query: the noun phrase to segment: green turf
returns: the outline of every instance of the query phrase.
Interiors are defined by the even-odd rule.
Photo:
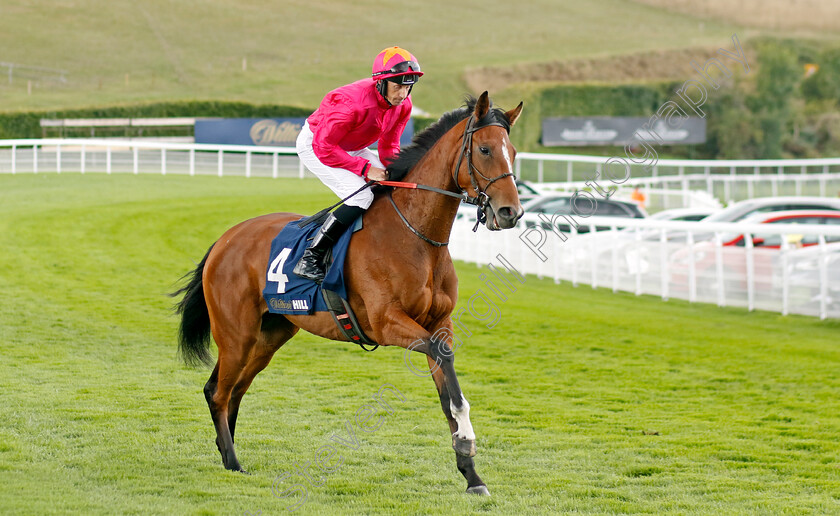
[[[517,3],[506,0],[432,1],[398,3],[375,0],[356,2],[341,0],[236,1],[232,0],[146,0],[139,2],[104,0],[4,0],[0,12],[0,61],[68,70],[68,84],[36,83],[30,96],[23,77],[9,85],[0,67],[0,110],[92,106],[147,100],[220,99],[276,103],[314,107],[328,90],[369,74],[373,57],[386,46],[401,45],[415,53],[427,75],[414,91],[415,104],[434,114],[457,108],[465,91],[462,75],[467,67],[498,66],[696,46],[729,47],[731,34],[742,29],[709,20],[701,22],[689,16],[620,0],[539,0]]]
[[[187,369],[176,360],[176,320],[164,295],[224,229],[243,219],[270,211],[314,211],[332,198],[316,181],[168,176],[43,174],[0,177],[0,514],[283,514],[289,501],[271,496],[274,478],[309,460],[387,382],[406,394],[376,432],[360,433],[357,450],[342,449],[342,464],[319,485],[307,484],[308,497],[298,514],[605,514],[828,514],[840,512],[839,322],[727,309],[555,284],[532,277],[504,302],[497,300],[501,320],[492,329],[467,316],[463,320],[473,334],[456,353],[456,364],[478,436],[477,467],[493,494],[489,499],[464,495],[465,482],[456,469],[447,428],[431,381],[409,373],[397,348],[365,353],[352,346],[300,335],[279,351],[244,399],[237,429],[238,456],[250,476],[224,471],[213,442],[214,432],[201,390],[210,371]],[[475,265],[458,266],[463,300],[485,287]]]

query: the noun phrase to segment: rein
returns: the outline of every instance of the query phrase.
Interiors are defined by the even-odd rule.
[[[407,228],[420,238],[430,244],[436,247],[442,247],[448,245],[448,242],[439,242],[429,238],[424,235],[412,226],[399,209],[396,204],[391,195],[390,190],[388,193],[388,198],[391,204],[400,218]]]
[[[513,176],[512,172],[505,173],[493,178],[486,177],[472,162],[472,137],[474,133],[483,128],[493,126],[505,127],[500,122],[493,122],[477,126],[475,115],[471,114],[467,122],[464,133],[461,138],[463,142],[457,163],[452,172],[452,177],[456,186],[460,187],[457,177],[462,162],[466,156],[469,175],[473,189],[479,194],[475,197],[469,196],[463,188],[459,193],[430,186],[414,183],[395,181],[379,181],[375,184],[399,188],[418,189],[430,191],[459,199],[463,203],[477,206],[477,217],[473,232],[477,231],[479,224],[486,222],[486,216],[485,209],[490,198],[486,193],[487,189],[498,180]],[[436,247],[448,246],[448,242],[439,242],[425,236],[412,226],[399,209],[389,192],[388,197],[391,204],[407,228],[421,239]],[[481,189],[475,177],[476,174],[487,182],[484,189]]]

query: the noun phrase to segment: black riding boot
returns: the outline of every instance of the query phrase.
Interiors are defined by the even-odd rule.
[[[358,207],[343,205],[328,217],[294,268],[293,273],[299,276],[316,282],[320,284],[324,279],[326,272],[326,267],[324,263],[324,258],[327,252],[337,241],[346,230],[364,210]]]

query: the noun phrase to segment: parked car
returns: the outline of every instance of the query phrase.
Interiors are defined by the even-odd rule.
[[[525,202],[535,198],[539,196],[540,194],[531,184],[525,181],[520,180],[516,180],[516,184],[520,202],[524,204]]]
[[[711,215],[703,220],[707,222],[738,222],[755,213],[762,213],[797,210],[833,210],[840,211],[840,199],[822,197],[788,196],[786,197],[770,197],[749,199],[735,203]]]
[[[523,206],[530,200],[539,196],[539,192],[526,181],[516,180],[516,184],[520,202]],[[465,204],[461,204],[458,209],[456,216],[456,220],[468,220],[474,223],[477,215],[477,208],[474,206]]]
[[[747,284],[747,263],[745,251],[746,240],[744,234],[738,233],[721,234],[722,248],[721,253],[724,287],[725,291],[744,290]],[[797,210],[791,211],[763,213],[759,212],[742,219],[743,224],[801,224],[816,225],[825,224],[840,227],[840,210]],[[769,231],[765,233],[758,233],[752,236],[753,244],[756,249],[753,254],[753,269],[756,280],[756,288],[760,290],[770,289],[773,285],[772,279],[775,259],[773,250],[780,249],[783,235]],[[707,240],[697,243],[694,247],[693,254],[698,291],[713,294],[718,291],[717,262],[717,253],[713,241]],[[688,248],[678,250],[672,255],[669,269],[671,280],[676,288],[687,288],[692,251]],[[797,247],[806,247],[816,245],[817,236],[787,235],[794,238],[788,243]],[[828,236],[826,242],[839,242],[840,238]]]
[[[795,293],[804,293],[804,304],[812,306],[814,313],[818,311],[824,296],[828,313],[835,313],[840,312],[840,242],[826,244],[824,250],[814,245],[792,251],[788,255],[787,264],[789,283]],[[825,272],[822,271],[822,261],[825,266]]]
[[[628,228],[615,235],[608,233],[599,233],[582,236],[569,246],[565,261],[583,259],[594,260],[602,270],[612,264],[613,248],[620,259],[618,271],[622,274],[639,272],[644,274],[662,267],[658,245],[662,238],[660,230],[643,230],[638,237],[641,242],[637,245],[635,228]],[[821,212],[840,213],[840,199],[813,197],[777,197],[742,201],[722,210],[718,210],[701,219],[704,222],[721,222],[750,221],[756,223],[768,223],[768,216],[780,209],[805,206]],[[679,209],[662,212],[649,218],[677,220],[684,216],[697,217],[696,213],[690,210]],[[666,243],[678,245],[687,242],[687,232],[678,230],[666,233]],[[767,235],[766,241],[760,235],[756,247],[771,247],[780,245],[778,236]],[[697,244],[714,239],[714,233],[695,233],[692,237]],[[687,285],[687,272],[676,271],[674,281]],[[688,254],[677,252],[672,259],[682,259],[687,267]],[[739,235],[735,234],[724,238],[725,244],[735,240]],[[804,223],[794,218],[783,223]],[[730,276],[737,276],[737,271],[727,270]],[[802,245],[812,245],[811,241],[806,239]],[[733,242],[734,247],[743,246],[743,236],[740,245]],[[745,278],[733,280],[745,284]],[[700,247],[696,253],[700,255],[704,248]],[[739,253],[727,251],[726,256]],[[705,284],[700,287],[717,288]],[[799,212],[788,212],[793,215]]]
[[[579,222],[578,233],[589,233],[590,227],[585,223],[587,219],[580,215],[573,208],[572,194],[558,194],[538,197],[522,205],[526,213],[543,213],[549,215],[549,218],[555,215],[569,215]],[[589,215],[628,218],[644,218],[648,215],[635,203],[611,199],[605,199],[597,198],[593,213],[586,213]],[[567,220],[560,217],[557,222],[557,228],[562,232],[567,233],[572,232]],[[547,230],[552,230],[548,222],[540,222],[541,227]],[[525,221],[526,227],[532,227],[537,224],[533,221]],[[597,226],[596,231],[602,231],[610,227]],[[590,207],[587,203],[586,208]]]
[[[648,218],[654,220],[691,221],[699,221],[719,211],[719,209],[707,208],[678,208],[674,209],[663,210],[652,215]]]
[[[749,199],[735,203],[702,219],[703,222],[739,222],[754,214],[798,210],[831,210],[840,211],[840,199],[836,199],[820,197],[789,197],[773,197]],[[667,235],[668,242],[687,242],[686,231],[676,231]],[[694,242],[709,240],[714,237],[714,233],[693,233]],[[649,237],[653,239],[659,239],[658,235]]]

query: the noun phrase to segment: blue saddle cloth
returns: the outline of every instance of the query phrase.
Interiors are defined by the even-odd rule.
[[[292,270],[303,254],[310,241],[317,233],[321,225],[313,223],[302,228],[298,226],[298,220],[289,222],[272,241],[269,263],[266,273],[266,285],[263,294],[271,313],[284,314],[309,314],[320,311],[329,311],[321,293],[322,287],[338,293],[343,299],[347,298],[344,276],[344,262],[352,234],[362,227],[361,216],[339,239],[332,249],[332,262],[327,270],[322,286],[313,281],[302,278],[294,274]]]

